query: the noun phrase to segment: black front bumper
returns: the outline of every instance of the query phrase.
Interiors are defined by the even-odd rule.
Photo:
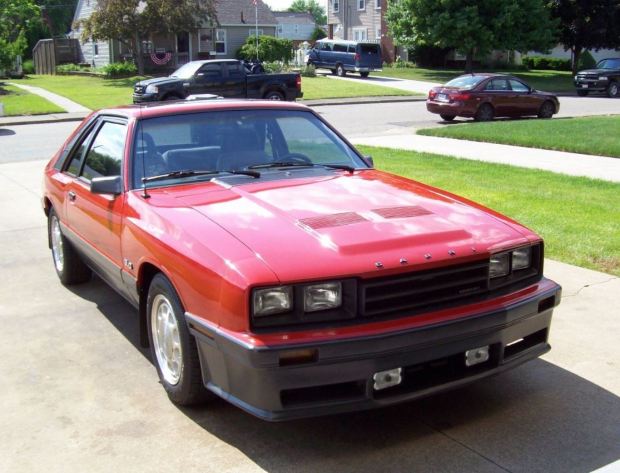
[[[244,344],[207,324],[200,318],[188,313],[186,317],[191,332],[197,339],[205,386],[223,398],[254,415],[266,420],[274,421],[354,411],[384,406],[418,398],[460,386],[515,367],[548,351],[551,347],[547,343],[553,308],[560,302],[561,288],[556,286],[529,299],[500,310],[446,323],[392,334],[311,344],[259,348]],[[402,384],[378,391],[374,389],[373,373],[402,367]],[[317,350],[317,358],[307,363],[291,364],[281,362],[281,353],[308,348]],[[465,367],[464,354],[466,350],[490,345],[489,361],[470,367]]]
[[[590,79],[578,79],[574,81],[575,88],[577,89],[589,91],[596,91],[598,92],[606,90],[609,84],[609,80],[602,81]]]

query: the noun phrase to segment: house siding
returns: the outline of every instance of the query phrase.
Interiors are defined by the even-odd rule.
[[[310,24],[279,24],[278,26],[277,37],[292,40],[310,40],[314,31],[315,26]],[[281,32],[279,31],[281,28]]]
[[[366,0],[364,10],[358,10],[358,0],[339,0],[339,12],[334,12],[334,0],[329,0],[328,5],[328,25],[332,25],[334,38],[349,40],[355,40],[354,29],[362,28],[366,30],[366,37],[368,41],[380,41],[381,38],[377,36],[376,31],[381,27],[382,13],[382,9],[375,9],[375,0]]]
[[[69,32],[69,37],[77,39],[80,45],[80,62],[87,63],[99,68],[108,64],[115,59],[111,57],[110,45],[108,41],[84,41],[81,36],[82,29],[79,27]],[[81,20],[84,20],[90,17],[97,7],[97,0],[79,0],[73,20],[74,24]]]
[[[245,42],[249,36],[250,30],[254,30],[256,26],[248,24],[249,25],[237,26],[228,26],[222,25],[222,29],[227,30],[226,47],[226,55],[218,55],[217,58],[235,58],[237,52]],[[274,25],[262,25],[258,24],[258,29],[263,31],[263,35],[275,36],[276,29]]]

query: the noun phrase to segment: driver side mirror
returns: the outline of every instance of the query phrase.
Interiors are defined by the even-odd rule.
[[[91,193],[96,194],[110,194],[115,196],[121,194],[122,188],[122,183],[121,176],[110,176],[106,177],[96,177],[91,180],[90,189]]]
[[[364,156],[365,161],[372,167],[374,168],[374,161],[372,157],[372,156],[367,155],[369,156]]]

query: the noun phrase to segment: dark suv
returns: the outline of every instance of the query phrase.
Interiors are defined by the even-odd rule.
[[[597,65],[595,69],[584,70],[579,72],[574,78],[574,82],[578,96],[586,96],[590,92],[604,92],[610,97],[614,98],[620,96],[620,58],[608,58],[600,61]]]

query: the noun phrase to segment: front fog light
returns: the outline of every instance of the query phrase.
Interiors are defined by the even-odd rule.
[[[512,252],[512,266],[513,270],[521,270],[530,267],[531,263],[531,247],[517,249]]]
[[[496,255],[492,255],[490,261],[489,274],[490,278],[496,278],[506,276],[510,273],[510,262],[508,253],[503,253]]]
[[[253,307],[255,316],[265,316],[289,311],[292,307],[292,288],[288,286],[280,286],[271,288],[255,290],[253,297]]]
[[[330,283],[326,283],[311,285],[304,288],[304,308],[305,312],[312,312],[340,307],[342,300],[342,286],[340,282],[332,282]]]

